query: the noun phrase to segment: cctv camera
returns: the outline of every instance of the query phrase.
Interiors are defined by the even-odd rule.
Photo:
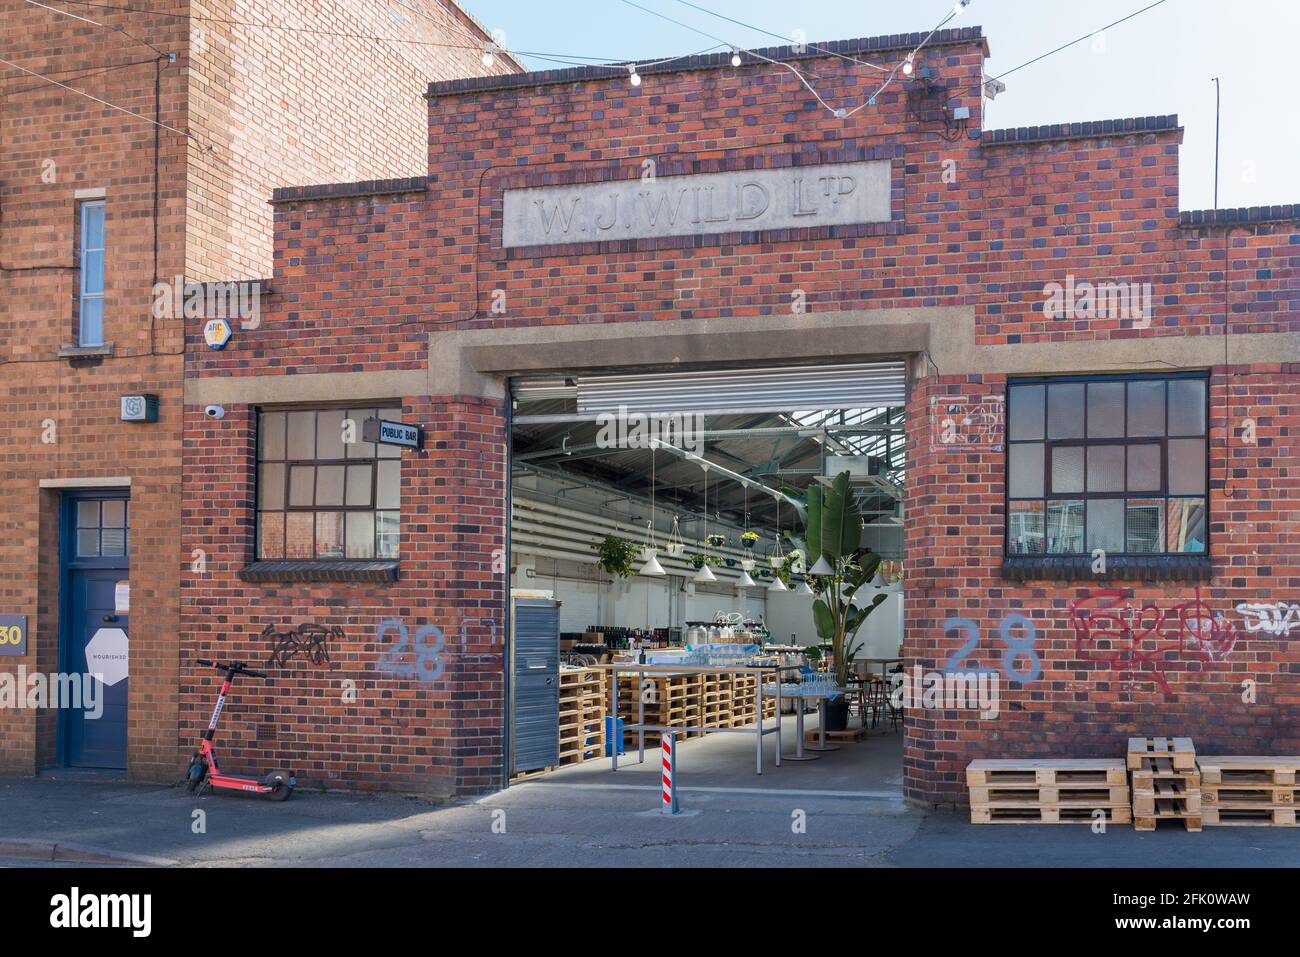
[[[225,410],[222,406],[216,405],[210,405],[205,408],[205,413],[208,417],[218,419],[224,418],[225,414]]]

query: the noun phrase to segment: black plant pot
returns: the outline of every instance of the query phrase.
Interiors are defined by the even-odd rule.
[[[842,695],[836,698],[828,700],[825,707],[826,721],[826,732],[845,731],[848,725],[849,703],[846,696]]]

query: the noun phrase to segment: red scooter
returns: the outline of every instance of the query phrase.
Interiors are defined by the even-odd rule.
[[[265,679],[268,675],[247,668],[242,661],[225,664],[197,658],[197,664],[226,672],[209,726],[203,737],[200,750],[194,754],[186,776],[187,790],[200,795],[205,788],[232,790],[276,801],[284,801],[291,795],[296,785],[296,779],[292,772],[284,770],[273,771],[260,779],[221,773],[212,743],[217,724],[235,676],[239,674]]]

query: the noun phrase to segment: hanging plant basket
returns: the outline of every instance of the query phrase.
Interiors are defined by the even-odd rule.
[[[720,548],[727,544],[727,535],[716,533],[712,533],[705,536],[705,544],[711,547]]]
[[[745,558],[740,561],[740,565],[743,570],[749,572],[754,571],[756,564],[755,560],[752,558]]]
[[[740,537],[741,545],[747,549],[753,549],[757,544],[760,537],[757,533],[750,531],[744,531]]]
[[[675,557],[680,557],[685,553],[686,545],[680,533],[678,517],[674,516],[670,533],[665,544],[665,550],[668,555]]]
[[[597,545],[592,547],[598,553],[598,562],[607,573],[620,578],[632,577],[634,573],[633,564],[644,548],[643,544],[638,543],[609,534]]]

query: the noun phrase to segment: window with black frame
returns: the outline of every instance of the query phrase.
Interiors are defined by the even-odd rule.
[[[363,423],[367,418],[401,419],[401,409],[372,407],[261,411],[258,420],[257,555],[259,560],[358,560],[398,558],[400,515],[401,448],[362,441]]]
[[[1207,487],[1207,378],[1203,373],[1015,379],[1008,383],[1006,552],[1008,556],[1054,556],[1087,555],[1100,548],[1110,555],[1142,556],[1205,553],[1208,548]]]

